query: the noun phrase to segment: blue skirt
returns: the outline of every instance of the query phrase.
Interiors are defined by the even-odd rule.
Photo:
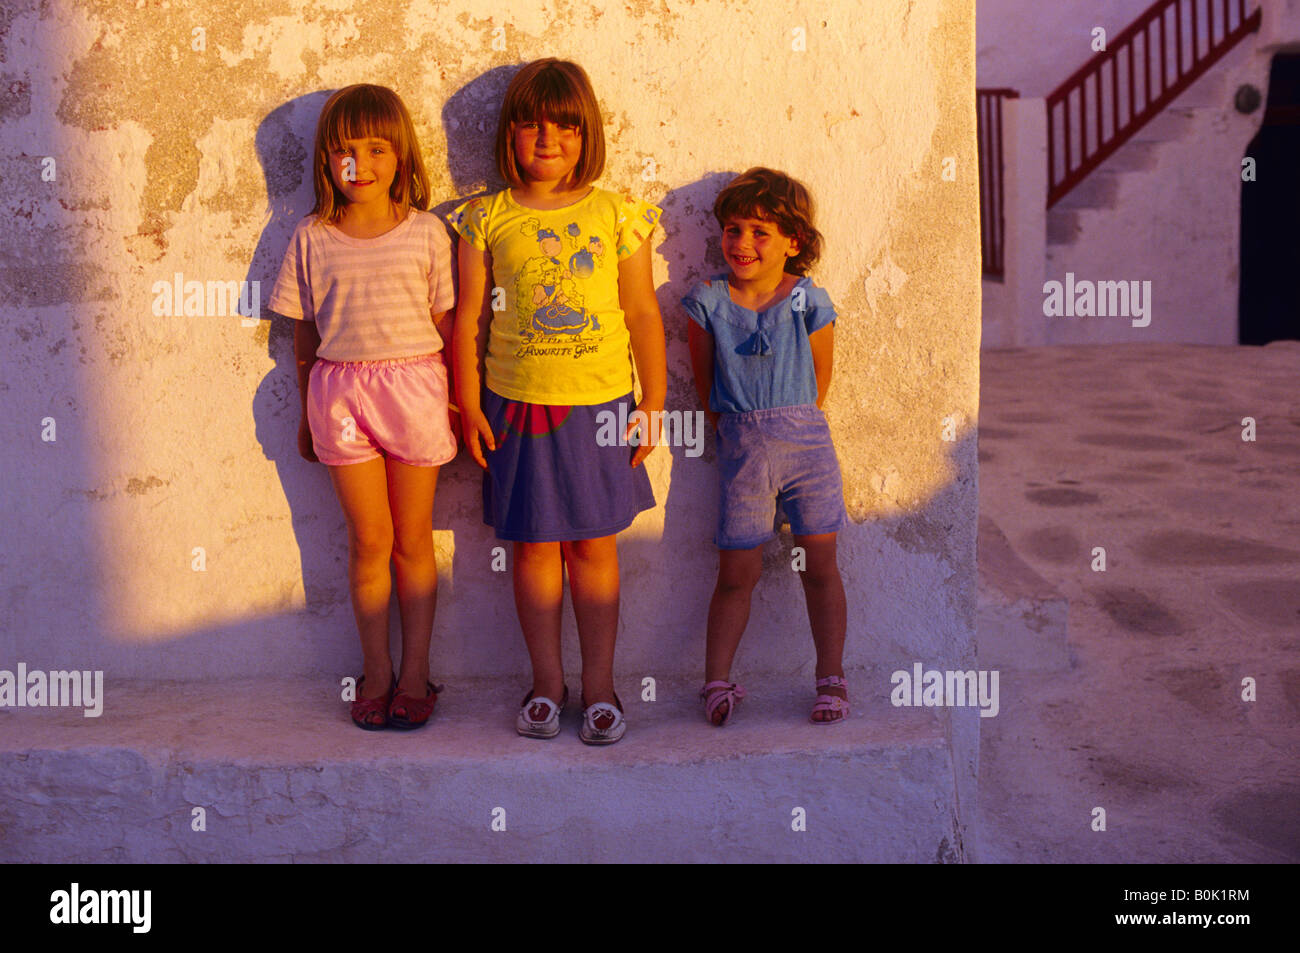
[[[497,450],[486,453],[487,470],[483,480],[484,523],[494,528],[498,539],[527,542],[571,541],[609,536],[628,528],[639,513],[657,505],[644,464],[633,469],[631,460],[636,448],[607,439],[617,431],[620,404],[626,405],[622,420],[636,408],[632,394],[600,404],[567,406],[537,404],[507,399],[485,388],[483,410],[496,437]]]

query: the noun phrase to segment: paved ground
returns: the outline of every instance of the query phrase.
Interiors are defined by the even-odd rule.
[[[1058,672],[1002,672],[1000,715],[981,724],[982,860],[989,862],[1300,862],[1300,386],[1300,342],[1283,342],[1264,348],[1134,345],[1010,349],[984,352],[979,453],[981,514],[994,520],[1018,555],[1069,600],[1069,645],[1074,667]],[[1093,548],[1106,550],[1106,572],[1092,571]],[[1095,807],[1106,809],[1106,831],[1090,829]],[[1255,418],[1256,441],[1242,441],[1244,417]],[[1243,701],[1243,678],[1255,679],[1256,701]]]

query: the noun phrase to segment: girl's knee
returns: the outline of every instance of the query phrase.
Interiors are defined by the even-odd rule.
[[[392,557],[394,546],[394,535],[391,527],[374,526],[353,528],[350,534],[350,546],[353,559],[360,562],[386,562]]]
[[[427,533],[396,533],[393,538],[392,551],[395,558],[406,560],[433,560],[435,552],[431,527]]]

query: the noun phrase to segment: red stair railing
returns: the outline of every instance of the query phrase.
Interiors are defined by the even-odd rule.
[[[1002,144],[1003,139],[1002,104],[1005,99],[1019,97],[1016,90],[1001,88],[997,89],[977,89],[977,122],[981,239],[983,275],[1001,280],[1004,275],[1004,249],[1005,219],[1003,205],[1004,170]]]
[[[1246,0],[1158,0],[1129,26],[1108,41],[1106,51],[1098,53],[1047,97],[1049,209],[1241,40],[1261,27],[1261,10],[1246,16]]]

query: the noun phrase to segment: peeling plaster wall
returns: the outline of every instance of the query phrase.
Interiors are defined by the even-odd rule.
[[[669,408],[696,409],[679,297],[721,264],[709,206],[726,177],[760,162],[804,178],[818,199],[827,252],[816,277],[839,306],[835,379],[826,409],[838,444],[853,525],[841,535],[841,567],[850,593],[850,664],[897,668],[918,659],[973,664],[979,311],[973,0],[851,2],[526,4],[495,8],[463,2],[312,3],[278,0],[210,5],[12,0],[0,12],[0,173],[10,230],[0,253],[0,432],[5,442],[0,667],[103,668],[110,674],[184,678],[266,672],[343,674],[355,668],[359,649],[347,593],[345,525],[325,470],[296,456],[298,408],[290,322],[269,316],[247,328],[238,317],[154,317],[156,280],[259,281],[264,305],[293,225],[312,203],[306,162],[317,113],[329,91],[360,80],[393,86],[412,110],[441,210],[493,180],[490,145],[499,101],[513,66],[547,54],[576,59],[589,70],[607,120],[607,187],[634,191],[664,206],[664,228],[655,235],[655,278],[669,342]],[[702,457],[661,449],[647,463],[659,505],[620,537],[623,589],[619,673],[698,672],[714,568],[715,469],[711,436]],[[442,470],[434,513],[441,583],[433,653],[438,675],[526,673],[508,574],[489,571],[495,540],[481,523],[478,468],[465,455]],[[811,675],[813,657],[788,536],[770,545],[740,666]],[[792,51],[793,28],[806,30],[807,51]],[[957,181],[942,180],[944,158],[956,159]],[[951,417],[956,440],[940,437]]]

